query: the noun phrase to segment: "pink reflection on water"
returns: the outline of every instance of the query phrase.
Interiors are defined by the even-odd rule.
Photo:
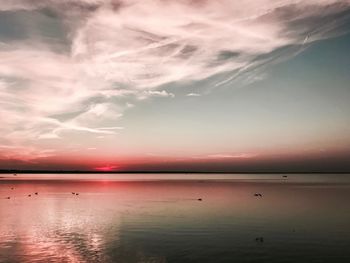
[[[210,234],[217,235],[217,231],[232,231],[236,236],[253,240],[256,233],[272,231],[276,228],[285,235],[291,235],[293,229],[318,233],[328,236],[330,232],[344,231],[350,216],[341,200],[348,200],[349,192],[347,187],[335,187],[312,184],[261,182],[253,182],[167,181],[136,182],[96,181],[66,181],[21,181],[1,182],[0,195],[0,249],[1,255],[16,256],[27,262],[33,259],[58,258],[63,262],[81,262],[102,261],[109,262],[110,258],[105,252],[112,247],[115,251],[128,240],[130,232],[137,238],[142,238],[146,240],[159,231],[163,231],[180,235],[196,234],[201,235]],[[155,263],[165,261],[163,256],[140,252],[139,257],[153,258]],[[254,197],[255,192],[263,193],[263,198]],[[39,193],[28,198],[28,193]],[[5,196],[11,196],[10,200],[4,199]],[[174,242],[170,239],[163,242]],[[79,192],[79,196],[71,194]]]

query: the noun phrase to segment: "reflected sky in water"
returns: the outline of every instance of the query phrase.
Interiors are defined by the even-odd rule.
[[[29,180],[20,175],[14,180],[0,180],[0,262],[174,262],[344,262],[350,259],[348,247],[350,243],[350,178],[346,175],[322,175],[301,179],[302,175],[290,175],[283,179],[280,175],[252,175],[244,180],[234,176],[227,180],[222,180],[221,175],[210,179],[192,175],[191,180],[159,180],[148,178],[148,181],[108,180],[91,180],[67,180]],[[255,197],[254,193],[262,193],[263,197]]]

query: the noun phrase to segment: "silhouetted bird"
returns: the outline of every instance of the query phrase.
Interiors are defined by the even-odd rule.
[[[75,195],[75,192],[72,192],[73,195]]]
[[[262,194],[260,193],[255,193],[254,196],[258,197],[262,197]]]
[[[264,241],[264,238],[262,237],[259,237],[255,238],[255,241],[261,243],[265,242]]]
[[[38,192],[35,192],[35,195],[38,195]]]
[[[8,199],[10,199],[10,197],[5,198]]]
[[[14,190],[14,187],[11,187],[11,190]]]
[[[76,195],[79,195],[79,193],[76,193]]]
[[[31,197],[31,194],[29,194],[28,197]]]
[[[196,200],[201,201],[202,201],[202,198],[199,198]]]
[[[288,176],[287,175],[283,175],[283,178],[287,178]]]

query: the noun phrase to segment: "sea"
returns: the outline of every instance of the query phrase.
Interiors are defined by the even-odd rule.
[[[320,262],[350,262],[350,174],[153,174],[0,174],[0,263],[100,262],[151,263],[180,263],[277,262],[313,263]]]

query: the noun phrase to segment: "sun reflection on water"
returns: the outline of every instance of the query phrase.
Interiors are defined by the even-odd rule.
[[[349,204],[343,201],[350,198],[349,185],[319,184],[260,182],[163,181],[151,182],[85,182],[69,181],[59,182],[9,182],[1,181],[0,197],[11,195],[11,199],[0,198],[0,262],[173,262],[213,262],[217,257],[222,262],[229,262],[233,258],[246,258],[253,261],[262,256],[275,263],[278,256],[274,251],[282,250],[291,254],[291,262],[318,255],[315,259],[324,258],[338,258],[350,255],[345,248],[350,239],[350,230],[347,226],[350,219]],[[297,246],[301,252],[294,255],[292,251]],[[263,194],[263,198],[258,198],[253,195],[258,192]],[[323,250],[318,247],[327,244],[327,249]],[[26,196],[36,191],[39,195]]]

